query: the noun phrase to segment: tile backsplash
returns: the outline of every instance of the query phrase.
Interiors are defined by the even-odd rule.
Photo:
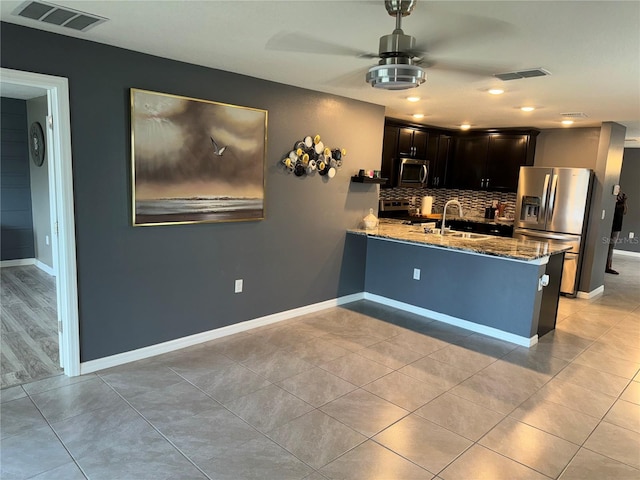
[[[511,193],[450,189],[435,189],[429,188],[419,189],[398,187],[400,188],[384,189],[380,189],[380,198],[385,200],[398,199],[413,199],[413,203],[415,207],[421,207],[422,196],[433,196],[433,202],[432,213],[441,213],[446,201],[453,199],[458,199],[462,205],[463,209],[463,213],[467,216],[484,216],[485,208],[490,207],[493,200],[506,204],[505,215],[509,218],[514,218],[515,210],[516,193]]]

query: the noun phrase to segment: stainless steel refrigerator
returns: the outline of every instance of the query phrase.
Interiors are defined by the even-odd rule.
[[[593,180],[593,171],[589,169],[572,168],[521,167],[517,195],[513,237],[572,246],[565,254],[560,292],[570,296],[576,295],[585,241],[591,191]]]

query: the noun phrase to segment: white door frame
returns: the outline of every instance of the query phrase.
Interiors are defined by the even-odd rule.
[[[57,309],[59,323],[62,327],[60,351],[60,359],[66,376],[80,376],[80,354],[75,231],[70,120],[69,91],[67,78],[8,69],[0,67],[0,79],[1,83],[30,86],[47,90],[49,114],[52,118],[52,128],[46,127],[48,143],[49,182],[51,203],[53,268],[56,273]]]

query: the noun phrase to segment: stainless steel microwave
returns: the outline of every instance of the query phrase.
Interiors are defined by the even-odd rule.
[[[428,178],[429,168],[429,161],[427,160],[404,158],[400,158],[399,161],[398,182],[397,186],[402,187],[415,187],[419,188],[426,187]]]

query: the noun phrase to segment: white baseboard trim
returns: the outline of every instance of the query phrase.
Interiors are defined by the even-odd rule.
[[[602,285],[590,292],[588,292],[578,291],[576,297],[582,299],[590,299],[595,297],[604,293],[604,285]]]
[[[30,258],[26,259],[22,259],[8,260],[0,261],[0,267],[9,267],[22,266],[35,265],[36,261],[34,258]]]
[[[628,256],[640,258],[640,252],[625,251],[625,250],[614,249],[614,255]]]
[[[538,342],[538,338],[537,334],[532,337],[525,337],[506,332],[492,327],[482,325],[455,317],[419,307],[385,297],[368,293],[364,293],[364,299],[368,300],[403,310],[412,313],[445,323],[459,327],[522,346],[529,347],[534,345]]]
[[[86,362],[80,362],[80,374],[82,375],[102,370],[127,363],[152,357],[209,341],[226,336],[297,317],[303,315],[316,312],[341,305],[364,299],[365,295],[361,292],[277,313],[196,334],[122,353]]]
[[[35,265],[36,267],[52,276],[56,276],[53,268],[47,265],[39,260],[35,259]]]

